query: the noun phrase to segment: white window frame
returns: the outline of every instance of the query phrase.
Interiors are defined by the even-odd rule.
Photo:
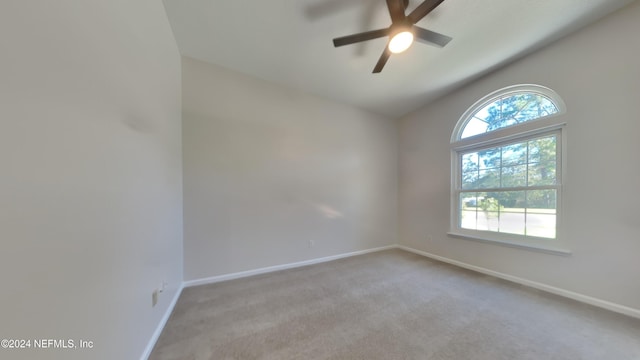
[[[567,236],[563,224],[563,214],[562,210],[563,196],[563,188],[566,183],[566,124],[563,120],[563,115],[566,111],[565,105],[559,95],[552,90],[544,86],[528,84],[507,87],[491,93],[480,99],[463,114],[456,125],[451,138],[451,199],[450,230],[448,234],[454,237],[491,243],[561,255],[570,255],[566,241]],[[481,230],[464,229],[460,225],[459,195],[462,190],[461,178],[462,154],[471,151],[480,151],[488,148],[502,146],[510,143],[525,141],[547,135],[556,135],[556,161],[557,167],[555,188],[557,192],[556,199],[556,237],[553,239]],[[530,93],[542,95],[552,101],[559,111],[554,114],[461,139],[462,134],[467,124],[477,112],[500,98],[508,97],[521,93]]]

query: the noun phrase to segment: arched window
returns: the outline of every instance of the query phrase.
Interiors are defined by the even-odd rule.
[[[461,117],[452,135],[452,215],[451,234],[468,238],[492,241],[553,252],[566,253],[560,234],[561,214],[563,123],[560,116],[565,110],[564,104],[558,95],[550,89],[536,85],[517,85],[493,92],[472,105]]]

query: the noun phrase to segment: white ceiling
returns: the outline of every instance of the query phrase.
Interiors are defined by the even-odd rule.
[[[420,107],[442,95],[501,65],[573,31],[633,1],[629,0],[446,0],[430,14],[419,22],[419,26],[453,37],[452,41],[442,49],[417,42],[405,53],[392,56],[380,75],[371,72],[386,44],[386,37],[334,49],[332,38],[390,26],[391,21],[384,0],[163,0],[181,54],[327,98],[346,103],[394,118],[399,117]],[[423,0],[410,0],[408,13]]]

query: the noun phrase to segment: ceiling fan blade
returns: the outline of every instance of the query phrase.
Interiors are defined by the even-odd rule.
[[[391,51],[388,49],[388,45],[387,44],[384,51],[381,55],[377,63],[372,72],[373,73],[380,73],[391,55]]]
[[[374,30],[346,36],[333,39],[333,43],[335,47],[337,47],[351,44],[365,41],[382,37],[389,35],[389,31],[388,27],[383,29]]]
[[[435,32],[413,25],[412,28],[416,40],[421,42],[440,47],[443,47],[449,43],[452,39],[451,37]]]
[[[405,9],[404,5],[403,0],[386,0],[388,8],[392,21],[392,23],[396,23],[403,22],[405,18]]]
[[[445,0],[426,0],[417,7],[407,16],[413,25],[423,18],[444,1]]]

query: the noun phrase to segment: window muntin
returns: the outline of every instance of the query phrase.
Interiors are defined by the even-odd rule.
[[[557,94],[550,89],[536,85],[517,85],[491,93],[469,108],[458,122],[452,136],[452,218],[450,234],[467,238],[492,241],[557,253],[568,253],[563,247],[560,228],[561,222],[563,124],[557,115],[564,113],[564,104]]]

